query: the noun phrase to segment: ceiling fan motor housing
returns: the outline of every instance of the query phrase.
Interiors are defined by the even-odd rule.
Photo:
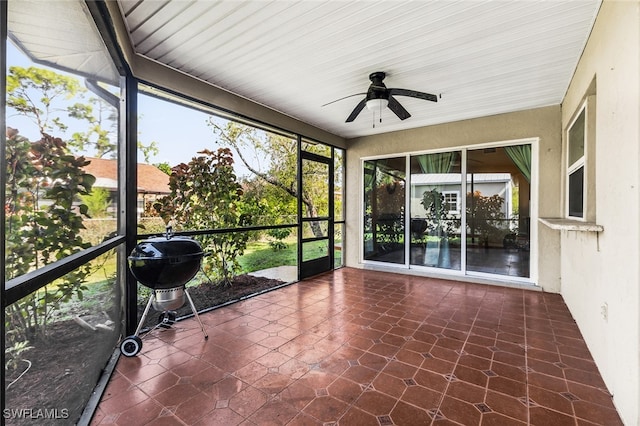
[[[383,81],[386,75],[384,72],[375,72],[370,74],[369,78],[372,82],[367,92],[366,98],[367,100],[378,99],[388,99],[388,92],[386,86]]]

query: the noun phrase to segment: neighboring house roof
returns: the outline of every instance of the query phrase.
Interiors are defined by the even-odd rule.
[[[430,174],[413,174],[411,177],[411,185],[427,185],[450,184],[461,184],[461,175],[458,173],[445,174],[434,173]],[[481,173],[479,174],[473,174],[473,179],[474,183],[482,183],[507,182],[511,180],[511,175],[508,173]],[[471,182],[469,177],[467,183]]]
[[[169,184],[169,176],[153,165],[138,163],[137,171],[138,175],[138,179],[137,193],[143,193],[166,194],[170,193]],[[117,190],[118,165],[117,160],[86,157],[90,163],[82,168],[84,171],[96,177],[96,181],[93,187],[100,187],[112,190]]]

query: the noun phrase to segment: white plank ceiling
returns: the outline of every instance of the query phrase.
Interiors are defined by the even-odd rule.
[[[374,134],[557,104],[562,100],[593,25],[601,0],[524,0],[338,1],[231,0],[217,1],[117,0],[136,53],[345,138]],[[368,75],[376,71],[386,71],[385,85],[442,95],[437,103],[405,97],[396,97],[412,116],[402,122],[388,108],[382,112],[382,124],[366,108],[352,123],[345,123],[346,118],[364,95],[348,98],[323,107],[326,103],[352,94],[365,93],[370,83]]]

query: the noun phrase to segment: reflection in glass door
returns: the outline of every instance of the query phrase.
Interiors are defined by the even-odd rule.
[[[406,161],[405,157],[366,161],[364,162],[364,259],[390,263],[405,264],[405,205]]]
[[[411,177],[410,206],[411,217],[410,228],[410,265],[416,265],[461,270],[461,213],[462,205],[460,152],[441,153],[417,155],[410,158]]]
[[[516,146],[471,150],[467,151],[467,180],[466,214],[467,234],[466,257],[466,271],[477,272],[520,277],[530,277],[530,209],[531,145]]]

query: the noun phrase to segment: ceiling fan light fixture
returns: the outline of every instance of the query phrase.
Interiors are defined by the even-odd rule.
[[[388,103],[388,100],[383,98],[379,98],[377,99],[371,99],[366,101],[366,103],[367,109],[372,110],[381,110],[387,107]]]

